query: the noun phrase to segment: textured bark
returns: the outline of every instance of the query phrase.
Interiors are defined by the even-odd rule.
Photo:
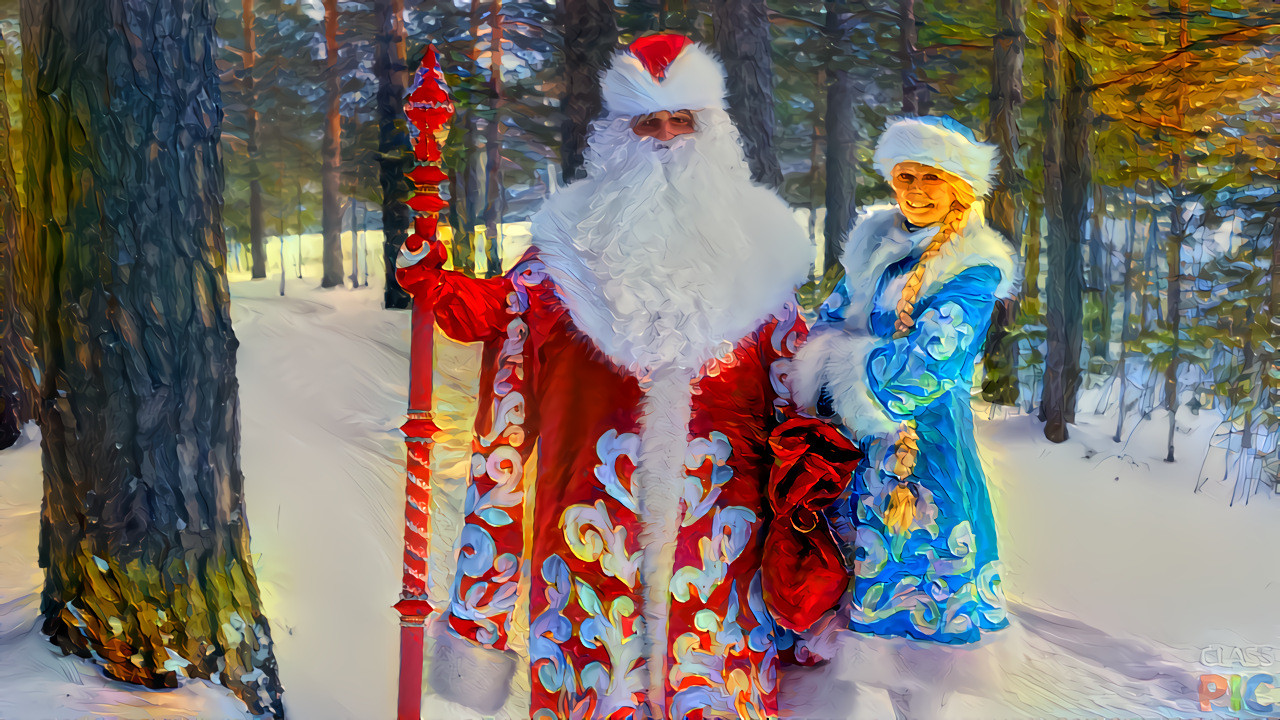
[[[1080,354],[1083,347],[1083,324],[1084,286],[1083,261],[1087,229],[1090,222],[1089,204],[1093,184],[1091,151],[1092,117],[1090,94],[1091,77],[1087,63],[1074,49],[1083,47],[1085,40],[1083,17],[1071,0],[1067,0],[1064,9],[1065,26],[1072,40],[1062,54],[1062,66],[1065,90],[1063,102],[1062,204],[1066,242],[1061,253],[1051,263],[1050,277],[1060,274],[1062,295],[1059,307],[1065,335],[1064,359],[1063,416],[1066,422],[1074,423],[1078,390],[1081,382]]]
[[[1280,336],[1280,208],[1272,212],[1271,261],[1269,273],[1270,277],[1270,290],[1268,300],[1268,308],[1269,324],[1275,336]]]
[[[1039,275],[1041,270],[1043,205],[1042,197],[1033,192],[1029,192],[1026,198],[1027,214],[1026,232],[1023,237],[1024,259],[1023,282],[1019,297],[1020,311],[1028,317],[1038,318],[1040,314],[1040,294]]]
[[[263,193],[259,172],[259,117],[255,84],[256,44],[254,0],[242,0],[242,17],[245,46],[244,59],[247,149],[250,176],[249,193],[251,278],[258,279],[266,277],[265,240]]]
[[[612,2],[608,0],[562,0],[557,7],[563,38],[564,68],[566,92],[560,104],[563,115],[561,153],[562,179],[566,184],[584,176],[583,160],[590,123],[602,113],[600,77],[607,68],[618,41],[618,30]]]
[[[1165,403],[1169,421],[1166,462],[1174,462],[1174,440],[1176,429],[1176,412],[1179,405],[1177,375],[1180,357],[1182,272],[1181,263],[1182,246],[1187,232],[1183,206],[1185,191],[1183,184],[1186,161],[1179,143],[1175,141],[1172,151],[1173,182],[1171,188],[1171,230],[1166,250],[1168,274],[1166,323],[1172,344],[1170,357],[1165,376]],[[1181,82],[1185,63],[1185,50],[1189,45],[1188,14],[1187,0],[1176,0],[1169,5],[1170,13],[1179,18],[1178,48],[1183,54],[1177,77]],[[1177,100],[1176,115],[1176,128],[1181,131],[1185,114],[1185,95],[1180,93]]]
[[[727,73],[728,112],[740,134],[754,181],[776,189],[782,185],[782,175],[774,143],[775,113],[773,102],[773,70],[769,21],[765,0],[713,0],[713,15],[715,46],[724,63]]]
[[[39,278],[37,345],[42,356],[41,417],[44,483],[39,559],[46,572],[41,605],[44,632],[64,651],[99,660],[110,677],[151,687],[176,687],[180,675],[216,679],[230,688],[256,713],[282,717],[281,688],[251,560],[239,457],[239,404],[221,214],[220,110],[212,1],[25,0],[21,8],[27,75],[29,207],[35,221],[35,248],[46,256],[46,274]]]
[[[857,207],[857,149],[858,137],[855,113],[858,91],[855,79],[849,70],[833,67],[827,74],[830,80],[827,89],[825,127],[826,142],[826,192],[825,203],[827,211],[824,226],[824,270],[838,264],[841,251]],[[847,29],[850,18],[845,0],[829,0],[826,5],[826,36],[835,47],[846,47],[848,43]]]
[[[1182,201],[1184,190],[1180,183],[1170,189],[1175,198],[1171,208],[1171,228],[1166,250],[1166,260],[1168,271],[1166,325],[1172,343],[1170,358],[1165,374],[1165,406],[1169,416],[1169,429],[1166,462],[1174,462],[1174,439],[1176,427],[1176,412],[1179,405],[1177,373],[1180,356],[1182,273],[1182,246],[1186,233]],[[1183,172],[1183,158],[1178,152],[1173,159],[1175,177],[1180,179]]]
[[[1091,358],[1109,359],[1110,355],[1109,349],[1112,330],[1111,312],[1113,301],[1111,283],[1111,263],[1109,250],[1104,235],[1103,227],[1107,209],[1107,204],[1102,184],[1094,182],[1092,187],[1093,207],[1090,214],[1089,253],[1089,288],[1095,299],[1098,310],[1095,320],[1091,327],[1091,344],[1089,354]]]
[[[30,418],[29,381],[24,366],[28,361],[23,335],[19,330],[21,321],[19,305],[20,281],[16,273],[16,255],[20,238],[19,214],[20,202],[10,151],[10,126],[8,112],[7,66],[4,53],[0,51],[0,450],[12,446],[21,435],[21,427]]]
[[[503,29],[502,0],[491,0],[489,13],[490,35],[490,90],[492,105],[492,116],[486,128],[485,198],[484,217],[486,232],[487,275],[491,277],[501,274],[501,241],[499,233],[504,207],[502,176],[502,124],[501,117],[503,101],[502,68],[502,41]]]
[[[1130,196],[1131,203],[1124,256],[1124,279],[1122,301],[1123,306],[1120,344],[1116,370],[1116,377],[1119,384],[1119,394],[1116,431],[1112,441],[1121,442],[1126,416],[1126,398],[1128,383],[1126,377],[1127,351],[1130,335],[1131,294],[1133,290],[1135,272],[1133,252],[1137,231],[1137,193],[1135,188]]]
[[[1041,415],[1045,422],[1045,437],[1054,442],[1064,442],[1068,437],[1067,424],[1069,420],[1066,398],[1078,376],[1081,309],[1078,299],[1080,291],[1080,276],[1071,274],[1071,267],[1079,267],[1079,247],[1072,245],[1065,215],[1063,103],[1061,97],[1061,55],[1059,33],[1060,23],[1056,0],[1049,0],[1048,6],[1049,16],[1043,43],[1044,67],[1044,143],[1045,211],[1047,218],[1047,251],[1046,316],[1047,350],[1042,392]]]
[[[341,238],[342,201],[340,183],[341,161],[341,120],[339,103],[341,94],[340,79],[337,68],[337,31],[338,11],[337,0],[324,0],[326,57],[325,78],[326,113],[322,149],[321,183],[322,187],[322,268],[321,288],[344,286]]]
[[[360,288],[359,277],[360,256],[359,249],[359,239],[357,227],[357,204],[354,198],[350,201],[350,230],[351,236],[350,243],[352,260],[351,273],[348,277],[353,288]]]
[[[459,104],[455,124],[462,132],[460,155],[450,179],[450,222],[455,232],[451,258],[454,269],[473,277],[476,269],[476,227],[480,223],[483,206],[480,145],[481,133],[477,109],[466,104]],[[470,0],[470,46],[468,55],[469,69],[472,77],[478,78],[482,76],[479,60],[478,40],[481,34],[482,18],[482,0]]]
[[[382,192],[383,258],[385,280],[384,307],[391,309],[404,309],[410,306],[411,296],[400,287],[395,277],[396,258],[410,231],[411,213],[406,203],[411,189],[405,173],[411,168],[412,159],[408,125],[403,106],[408,80],[408,72],[403,0],[377,0],[379,32],[375,46],[375,74],[378,80],[377,105],[379,124],[379,175]]]
[[[988,208],[989,223],[1019,250],[1022,245],[1021,189],[1023,184],[1017,161],[1019,151],[1018,122],[1023,101],[1023,55],[1026,38],[1023,0],[998,0],[997,12],[999,28],[994,40],[988,138],[1000,148],[999,176]],[[1018,403],[1019,386],[1017,372],[1019,357],[1018,343],[1011,338],[1009,331],[1018,314],[1016,300],[1006,300],[997,304],[987,338],[982,395],[988,402],[1011,406]]]
[[[900,74],[902,89],[902,111],[904,116],[913,116],[927,113],[927,99],[923,97],[927,92],[927,88],[920,82],[915,6],[915,0],[898,0],[898,10],[900,26],[899,43]]]

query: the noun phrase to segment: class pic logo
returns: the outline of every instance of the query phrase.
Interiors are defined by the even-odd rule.
[[[1271,713],[1280,697],[1276,690],[1277,683],[1274,675],[1260,670],[1272,666],[1276,660],[1274,648],[1257,646],[1241,647],[1211,645],[1202,650],[1200,660],[1202,666],[1237,670],[1233,672],[1202,673],[1198,685],[1199,708],[1203,712],[1208,712],[1216,708],[1238,712],[1242,710],[1262,716]],[[1252,673],[1246,670],[1259,670]]]

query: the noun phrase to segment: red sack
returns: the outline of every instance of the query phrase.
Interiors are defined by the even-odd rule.
[[[775,457],[769,484],[769,498],[774,515],[766,536],[763,560],[762,587],[765,601],[778,624],[797,631],[807,630],[826,612],[837,605],[848,584],[848,575],[824,512],[846,488],[863,454],[831,424],[812,418],[792,418],[775,429],[769,441]]]

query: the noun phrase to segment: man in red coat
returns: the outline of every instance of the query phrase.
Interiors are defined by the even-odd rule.
[[[400,278],[413,293],[434,297],[438,327],[457,341],[485,343],[480,405],[446,636],[431,676],[437,693],[490,712],[503,702],[515,662],[507,646],[521,572],[530,572],[531,715],[535,718],[762,718],[776,715],[776,669],[781,625],[802,630],[833,605],[846,580],[817,504],[838,492],[839,475],[852,469],[856,453],[828,436],[836,466],[813,461],[805,431],[781,438],[776,429],[791,413],[783,377],[805,329],[794,307],[794,290],[806,279],[813,249],[779,196],[752,183],[737,134],[726,112],[723,67],[704,50],[681,36],[659,35],[639,39],[617,57],[602,81],[605,116],[591,128],[585,178],[551,196],[532,221],[534,248],[504,276],[483,281],[406,262]],[[531,547],[524,546],[525,496],[533,492]],[[537,448],[537,482],[526,482],[523,469]]]

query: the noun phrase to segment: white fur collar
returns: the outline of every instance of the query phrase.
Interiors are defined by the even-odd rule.
[[[772,191],[749,185],[738,198],[722,199],[742,211],[740,227],[751,232],[713,266],[701,270],[722,275],[730,289],[731,301],[712,309],[710,332],[683,331],[678,326],[663,338],[659,354],[667,361],[667,368],[642,367],[643,361],[628,343],[620,342],[618,317],[625,315],[601,294],[581,256],[584,251],[575,245],[569,232],[551,231],[533,239],[540,257],[554,283],[556,295],[562,300],[576,326],[617,368],[642,379],[670,368],[693,376],[710,361],[728,353],[749,334],[795,299],[795,289],[806,280],[812,259],[812,248],[788,206]],[[655,277],[665,279],[664,268],[654,268]],[[574,192],[573,185],[560,192]]]
[[[916,248],[924,245],[935,235],[936,229],[928,227],[909,233],[897,205],[870,206],[863,211],[850,232],[841,259],[847,274],[851,299],[846,315],[852,322],[864,322],[871,311],[880,277],[888,266],[906,257]],[[968,268],[984,265],[994,266],[1001,273],[1001,280],[996,292],[997,297],[1011,297],[1020,286],[1021,274],[1016,251],[1003,237],[984,222],[981,203],[975,203],[964,230],[944,246],[927,266],[922,283],[922,296],[927,296]]]

